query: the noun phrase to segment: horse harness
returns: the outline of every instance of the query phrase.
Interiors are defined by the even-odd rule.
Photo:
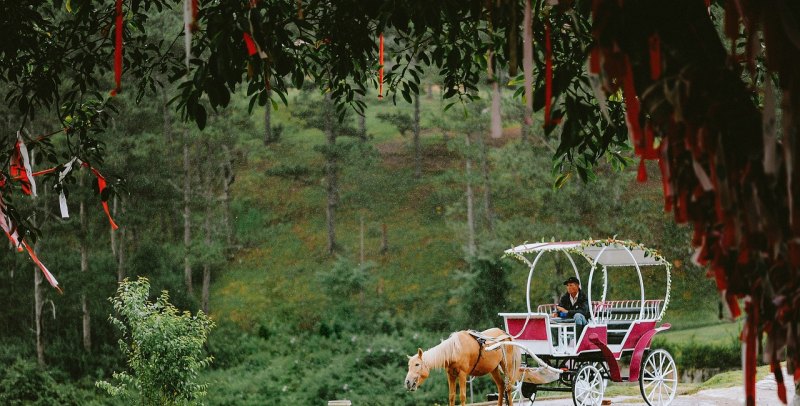
[[[478,356],[475,362],[468,375],[471,376],[481,359],[484,347],[487,341],[496,342],[501,341],[509,337],[507,335],[503,335],[495,337],[486,336],[479,332],[473,330],[469,330],[468,333],[478,342],[479,348]]]

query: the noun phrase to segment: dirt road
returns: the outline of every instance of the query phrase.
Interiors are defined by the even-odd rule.
[[[744,387],[739,387],[724,388],[704,390],[690,395],[678,395],[670,406],[739,406],[744,404]],[[774,375],[770,374],[765,378],[757,382],[757,406],[773,406],[784,405],[778,399]],[[633,406],[646,405],[640,397],[622,396],[609,398],[613,405],[620,405]],[[547,400],[538,400],[533,404],[537,406],[573,406],[572,398],[567,399]],[[794,395],[794,389],[789,376],[785,382],[788,404],[792,403]],[[788,376],[784,371],[784,377]]]

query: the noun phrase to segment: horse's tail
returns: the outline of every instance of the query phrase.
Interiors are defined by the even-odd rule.
[[[521,380],[522,376],[521,366],[522,350],[517,346],[513,345],[505,346],[506,358],[505,372],[509,378],[510,382],[515,383]],[[513,341],[513,339],[509,339],[509,341]]]

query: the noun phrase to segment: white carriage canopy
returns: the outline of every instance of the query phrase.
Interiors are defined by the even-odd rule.
[[[651,266],[664,265],[664,259],[641,247],[627,247],[618,242],[609,242],[601,240],[599,241],[545,242],[524,244],[505,251],[508,254],[515,254],[519,255],[544,251],[570,251],[579,253],[592,263],[608,267],[619,266]]]
[[[667,261],[656,251],[635,243],[613,239],[596,240],[529,243],[520,245],[505,251],[506,255],[515,257],[527,264],[530,269],[528,276],[526,291],[526,297],[527,311],[531,312],[531,299],[530,292],[532,275],[541,256],[546,253],[558,254],[560,252],[564,254],[570,262],[575,272],[576,277],[581,280],[578,268],[573,258],[573,254],[583,257],[591,266],[587,294],[591,303],[593,299],[591,283],[596,270],[606,273],[606,269],[610,267],[634,267],[638,277],[640,290],[639,295],[640,303],[645,303],[645,296],[643,279],[640,267],[648,266],[664,266],[666,273],[666,289],[663,305],[657,319],[661,320],[669,302],[670,290],[670,272],[671,264]],[[608,279],[604,276],[600,300],[605,302],[606,296]],[[590,314],[594,317],[594,311],[590,306]],[[532,261],[524,254],[531,254]]]

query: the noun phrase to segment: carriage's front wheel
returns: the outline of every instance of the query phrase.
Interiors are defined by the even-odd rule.
[[[665,406],[671,403],[677,393],[678,375],[676,365],[671,355],[665,350],[660,349],[652,351],[643,359],[639,381],[642,395],[647,404],[651,406]]]
[[[602,403],[605,386],[601,372],[594,365],[586,364],[580,368],[574,378],[572,394],[573,394],[573,401],[576,406],[598,406]]]
[[[530,383],[519,381],[515,386],[513,393],[513,398],[511,404],[514,406],[530,406],[534,403],[537,391],[537,385]]]

